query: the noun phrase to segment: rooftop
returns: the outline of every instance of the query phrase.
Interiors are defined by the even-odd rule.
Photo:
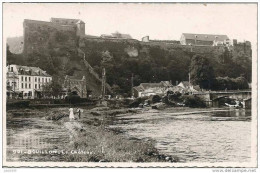
[[[205,34],[199,34],[187,33],[183,33],[183,35],[185,38],[186,39],[193,39],[205,41],[215,41],[213,40],[223,41],[227,39],[229,39],[227,35],[221,35]]]
[[[60,18],[51,18],[51,20],[49,21],[53,22],[60,21],[64,22],[68,22],[68,24],[71,23],[75,24],[76,23],[84,23],[82,20],[78,19],[74,19]]]
[[[43,70],[38,67],[32,67],[17,65],[13,64],[9,66],[16,66],[18,73],[18,74],[27,75],[37,76],[41,76],[52,77],[48,74],[47,73],[47,72]]]

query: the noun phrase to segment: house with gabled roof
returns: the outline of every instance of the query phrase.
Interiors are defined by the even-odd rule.
[[[154,95],[165,95],[169,88],[173,87],[173,86],[170,81],[162,81],[159,83],[141,83],[139,86],[133,87],[134,92],[134,96],[137,97],[142,97]]]
[[[178,88],[178,92],[185,93],[192,93],[197,92],[201,90],[199,86],[200,85],[193,85],[188,81],[183,81],[179,83],[176,87]]]
[[[7,97],[10,98],[15,98],[19,96],[26,99],[32,99],[39,98],[42,96],[43,86],[51,82],[53,77],[46,72],[38,67],[34,67],[24,66],[12,64],[7,66],[7,76],[6,80],[7,88]]]

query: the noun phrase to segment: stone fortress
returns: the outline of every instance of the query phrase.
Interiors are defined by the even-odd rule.
[[[65,44],[68,44],[68,46],[75,46],[76,42],[76,37],[85,36],[85,24],[82,20],[78,19],[71,19],[55,18],[51,18],[50,22],[46,21],[42,21],[25,19],[23,24],[24,32],[23,52],[24,54],[28,54],[32,52],[36,49],[41,49],[43,50],[49,45],[47,44],[53,41],[60,42],[58,41],[63,41],[62,39],[58,40],[52,40],[56,38],[51,38],[52,36],[59,35],[62,37],[63,34],[67,32],[66,37],[70,38],[66,39],[66,43],[62,42]],[[68,39],[69,41],[68,43],[67,41]]]
[[[251,57],[252,55],[251,44],[249,41],[239,42],[235,39],[229,39],[227,35],[199,34],[193,34],[183,33],[180,40],[152,40],[147,36],[143,37],[141,41],[134,39],[128,34],[122,34],[117,32],[110,35],[103,34],[100,36],[93,36],[85,34],[85,24],[82,20],[78,19],[55,18],[51,18],[50,21],[44,21],[32,20],[24,19],[24,32],[23,53],[28,54],[32,52],[36,49],[44,51],[48,46],[53,45],[58,48],[59,44],[56,43],[64,44],[65,46],[77,49],[78,47],[82,47],[82,40],[99,41],[126,42],[133,43],[138,43],[148,45],[158,45],[158,46],[175,48],[190,49],[192,51],[200,53],[205,51],[209,51],[222,50],[226,47],[232,53],[242,52]],[[62,38],[54,40],[53,36],[60,35],[65,35],[66,39],[62,41]],[[50,42],[55,42],[54,44],[50,44]]]

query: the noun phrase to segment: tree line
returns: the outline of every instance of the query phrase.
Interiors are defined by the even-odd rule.
[[[239,89],[248,88],[248,82],[251,83],[252,65],[251,58],[242,52],[232,55],[227,49],[223,52],[218,53],[199,54],[179,48],[166,48],[158,46],[146,45],[138,43],[103,41],[95,41],[84,40],[84,46],[80,48],[84,51],[87,60],[98,74],[101,76],[102,68],[106,68],[107,81],[113,88],[116,93],[130,95],[131,93],[131,76],[134,75],[134,87],[141,83],[158,82],[166,80],[170,81],[174,84],[188,80],[190,72],[193,84],[199,84],[202,88],[215,90],[232,89]],[[21,55],[12,54],[7,48],[7,61],[11,63],[32,66],[37,66],[47,71],[50,75],[55,76],[59,79],[64,77],[64,75],[74,75],[76,71],[84,71],[84,66],[79,56],[75,53],[74,48],[62,47],[55,49],[50,46],[46,53],[34,52],[25,58]],[[137,55],[129,54],[128,50],[136,49]]]

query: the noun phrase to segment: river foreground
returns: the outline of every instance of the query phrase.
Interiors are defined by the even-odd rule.
[[[162,110],[146,109],[112,109],[105,107],[97,107],[90,109],[82,108],[83,112],[80,119],[70,121],[68,117],[69,112],[67,108],[32,109],[18,110],[8,110],[7,115],[7,161],[27,161],[80,162],[243,162],[250,161],[251,147],[251,112],[243,109],[216,109],[176,108],[170,108]]]

